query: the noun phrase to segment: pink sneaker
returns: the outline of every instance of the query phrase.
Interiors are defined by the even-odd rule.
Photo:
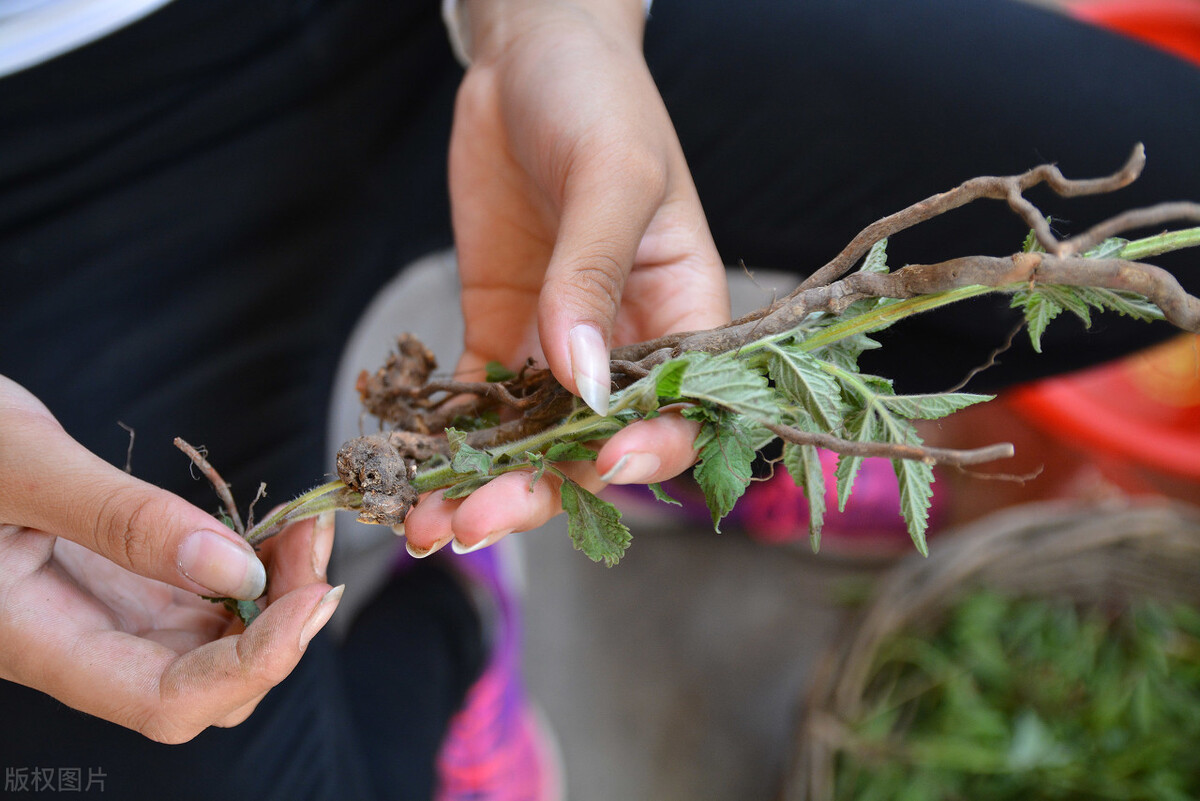
[[[513,577],[504,570],[505,546],[513,543],[503,543],[471,554],[448,557],[486,595],[495,611],[490,627],[493,635],[492,652],[486,669],[468,693],[462,710],[452,719],[437,760],[438,787],[435,801],[559,801],[563,796],[563,764],[550,728],[527,694],[520,671],[521,635],[519,613]]]

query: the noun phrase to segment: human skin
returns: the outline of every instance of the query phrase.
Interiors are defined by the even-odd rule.
[[[609,348],[677,331],[711,328],[728,321],[728,297],[723,270],[675,131],[641,54],[645,11],[641,0],[466,0],[471,63],[458,93],[449,157],[450,194],[463,294],[465,349],[457,373],[468,375],[493,359],[515,367],[531,356],[548,364],[557,379],[599,412],[607,409]],[[462,552],[545,522],[560,510],[557,480],[545,476],[531,488],[527,474],[502,475],[464,500],[447,501],[436,495],[421,500],[404,523],[410,552],[423,557],[449,543]],[[654,483],[678,474],[694,462],[695,426],[674,415],[626,427],[600,449],[595,465],[572,465],[568,472],[588,488],[599,488],[602,476],[614,483]]]
[[[473,370],[494,359],[516,366],[530,356],[544,359],[561,382],[600,411],[608,405],[608,348],[678,330],[708,328],[728,320],[728,305],[723,272],[676,136],[641,55],[643,12],[640,0],[470,0],[473,63],[460,90],[450,148],[452,210],[461,268],[466,337],[460,370]],[[308,643],[335,611],[342,592],[324,580],[334,530],[331,517],[295,524],[256,552],[204,510],[111,466],[74,441],[40,402],[19,385],[0,376],[0,677],[47,693],[68,705],[171,744],[189,740],[209,726],[236,726],[294,668]],[[428,496],[407,520],[409,550],[421,554],[452,541],[462,551],[541,524],[560,510],[557,483],[548,475],[530,491],[528,475],[510,473],[459,502]],[[693,462],[694,426],[678,417],[666,415],[622,430],[601,449],[596,464],[569,467],[574,478],[595,489],[605,479],[626,483],[664,480]],[[267,608],[248,630],[198,594],[253,599],[267,586]]]

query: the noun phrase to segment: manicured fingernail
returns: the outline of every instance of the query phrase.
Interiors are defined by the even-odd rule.
[[[656,454],[644,452],[628,452],[614,466],[601,477],[606,483],[623,484],[647,483],[661,469],[661,460]]]
[[[505,530],[492,533],[481,540],[471,545],[465,545],[456,538],[452,540],[451,547],[454,553],[462,555],[468,554],[484,548],[492,544],[502,537],[507,535],[512,530]]]
[[[252,600],[262,595],[266,585],[266,571],[250,545],[238,539],[209,530],[200,530],[187,535],[177,552],[177,566],[186,577],[199,584],[216,596]]]
[[[403,523],[399,523],[401,524],[393,525],[391,528],[394,534],[400,537],[405,537],[405,527]]]
[[[611,378],[610,367],[610,352],[600,332],[591,325],[581,324],[571,329],[568,339],[572,373],[582,398],[591,409],[601,416],[608,415]]]
[[[416,546],[410,541],[406,541],[405,546],[408,553],[414,558],[421,559],[426,557],[434,553],[442,548],[452,540],[448,537],[437,541],[431,546],[427,548],[423,548]]]
[[[323,581],[325,579],[332,548],[335,526],[335,514],[332,510],[321,513],[317,518],[314,526],[311,544],[311,561],[313,573]]]
[[[337,608],[345,588],[344,584],[337,586],[326,592],[310,614],[301,631],[299,644],[302,651],[306,648],[313,638],[327,623]]]

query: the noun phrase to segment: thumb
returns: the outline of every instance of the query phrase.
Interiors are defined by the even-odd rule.
[[[73,439],[32,395],[11,381],[0,377],[0,523],[27,527],[72,540],[128,570],[193,592],[246,599],[256,599],[265,589],[265,569],[250,545],[207,513],[173,494],[130,476],[96,456]]]
[[[635,168],[636,175],[621,177],[608,170],[575,173],[565,191],[557,238],[539,298],[539,336],[549,367],[563,386],[579,395],[597,414],[607,414],[610,389],[610,342],[623,291],[642,238],[664,196],[662,180],[649,180]]]

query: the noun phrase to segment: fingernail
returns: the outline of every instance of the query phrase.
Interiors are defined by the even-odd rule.
[[[262,595],[266,585],[266,575],[264,567],[251,547],[243,542],[211,530],[201,530],[189,534],[182,543],[177,554],[177,565],[183,575],[204,587],[215,596],[252,600]]]
[[[608,414],[611,379],[609,350],[600,332],[591,325],[581,324],[571,329],[568,339],[572,373],[582,398],[587,405],[598,414],[604,416]]]
[[[613,467],[600,478],[607,483],[624,484],[647,483],[661,469],[661,460],[656,454],[644,452],[628,452]]]
[[[312,570],[321,580],[325,580],[332,547],[335,528],[335,514],[332,510],[321,513],[317,518],[313,531],[311,546],[311,556]]]
[[[456,538],[452,539],[451,547],[453,552],[460,555],[465,555],[482,549],[492,544],[499,539],[512,531],[510,530],[505,530],[492,533],[481,540],[471,545],[466,545],[462,543]]]
[[[403,523],[402,523],[391,526],[391,528],[394,534],[399,537],[405,537],[405,527]]]
[[[427,548],[423,548],[413,545],[411,541],[406,541],[405,546],[408,553],[413,557],[418,559],[422,559],[434,553],[442,548],[451,541],[450,536],[437,541],[431,546]]]
[[[337,608],[345,588],[344,584],[337,586],[326,592],[310,614],[301,631],[299,645],[301,651],[305,650],[313,638],[327,623]]]

